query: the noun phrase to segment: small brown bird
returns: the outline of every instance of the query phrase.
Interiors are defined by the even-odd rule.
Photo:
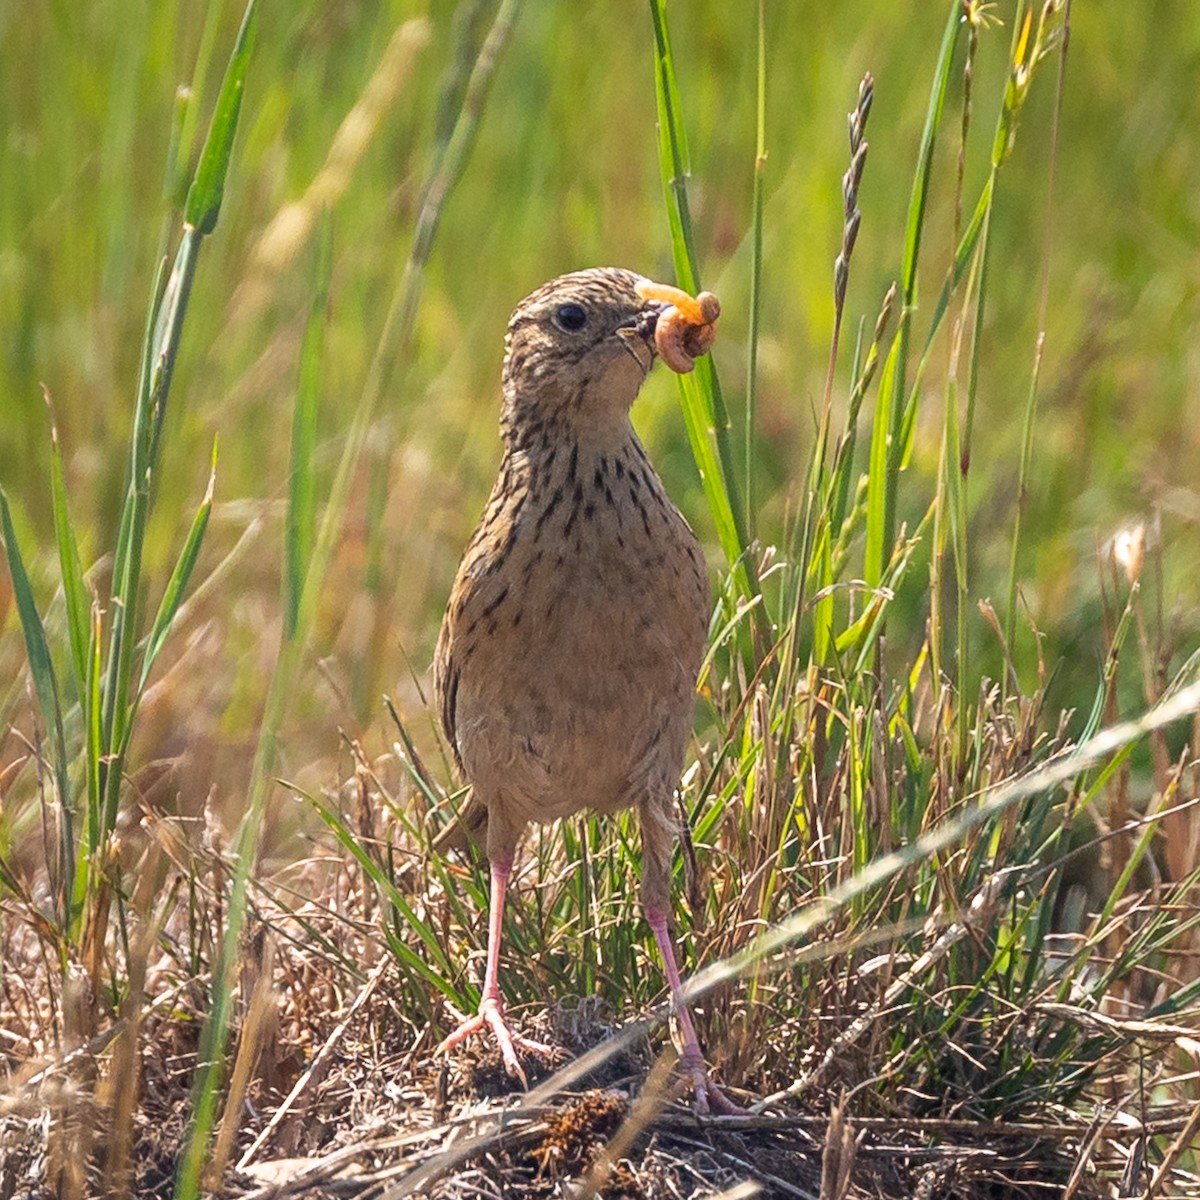
[[[647,919],[661,953],[683,1044],[681,1062],[701,1111],[734,1109],[710,1078],[686,1007],[668,924],[671,859],[677,828],[673,801],[692,725],[696,679],[705,646],[710,596],[705,564],[694,533],[668,497],[630,423],[630,409],[659,349],[673,368],[686,371],[711,342],[719,306],[709,293],[695,299],[626,270],[605,267],[561,276],[535,291],[516,308],[508,325],[503,373],[502,463],[484,514],[464,554],[450,597],[436,651],[436,688],[442,723],[464,775],[475,788],[459,829],[486,843],[491,882],[487,961],[480,1009],[440,1044],[441,1051],[490,1028],[510,1074],[525,1080],[515,1048],[547,1053],[550,1048],[521,1037],[508,1024],[498,978],[503,906],[516,845],[528,822],[550,822],[585,808],[605,812],[636,805],[645,843],[642,892]]]

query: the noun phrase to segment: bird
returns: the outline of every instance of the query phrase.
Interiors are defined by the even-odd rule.
[[[632,426],[630,410],[657,356],[683,371],[712,343],[719,306],[710,292],[697,298],[622,268],[580,270],[551,280],[521,301],[508,321],[502,377],[502,463],[481,519],[467,545],[450,594],[435,653],[435,695],[442,726],[459,769],[473,789],[467,805],[437,846],[483,842],[491,870],[487,954],[480,1007],[441,1042],[439,1053],[490,1030],[509,1074],[526,1082],[516,1050],[546,1054],[551,1048],[521,1036],[509,1023],[498,979],[504,900],[519,839],[530,822],[549,822],[586,809],[603,813],[636,807],[643,843],[641,898],[662,961],[682,1046],[678,1064],[700,1113],[738,1111],[710,1077],[684,997],[669,924],[671,864],[678,827],[674,800],[693,723],[697,677],[705,649],[711,601],[707,569],[696,535],[671,500]]]

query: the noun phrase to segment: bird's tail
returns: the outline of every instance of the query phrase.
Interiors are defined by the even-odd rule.
[[[480,858],[486,851],[488,822],[488,809],[473,790],[464,805],[434,837],[432,847],[437,854],[444,855],[451,851],[457,851],[468,854],[473,859]]]

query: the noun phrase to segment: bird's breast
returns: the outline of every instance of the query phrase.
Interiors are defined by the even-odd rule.
[[[446,620],[457,677],[456,739],[467,773],[481,790],[513,784],[526,795],[533,819],[546,819],[555,805],[613,807],[632,801],[642,775],[677,779],[691,726],[696,677],[705,642],[709,602],[707,577],[699,546],[635,440],[611,453],[587,453],[577,445],[557,450],[549,468],[521,483],[502,472],[491,502],[464,560]]]

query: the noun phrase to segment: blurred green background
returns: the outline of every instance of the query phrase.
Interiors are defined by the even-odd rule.
[[[299,342],[314,274],[314,240],[281,238],[269,263],[261,239],[282,208],[301,199],[323,168],[338,128],[374,78],[389,96],[361,158],[339,177],[333,209],[334,264],[321,406],[318,480],[328,483],[408,252],[434,140],[441,87],[464,38],[476,49],[494,4],[324,2],[263,5],[225,208],[201,259],[172,398],[148,567],[154,604],[206,483],[211,439],[221,438],[216,509],[197,580],[209,575],[166,655],[134,746],[141,790],[168,789],[193,808],[210,793],[236,810],[279,635],[282,525]],[[498,384],[505,320],[519,298],[552,275],[586,265],[619,264],[668,281],[673,276],[657,165],[651,23],[645,4],[526,0],[497,69],[470,160],[442,215],[411,344],[391,372],[332,570],[325,582],[311,667],[289,713],[281,773],[320,785],[337,779],[337,728],[386,736],[380,696],[390,691],[417,725],[443,599],[498,462]],[[1105,648],[1097,548],[1131,520],[1150,523],[1168,664],[1197,642],[1200,380],[1200,30],[1192,0],[1137,5],[1107,0],[1074,7],[1053,206],[1045,355],[1020,575],[1059,707],[1090,708]],[[157,260],[179,230],[178,185],[165,178],[178,86],[190,84],[208,20],[212,51],[195,96],[202,130],[241,14],[239,3],[0,4],[0,473],[45,608],[55,579],[45,385],[54,406],[86,563],[101,558],[115,540],[143,322]],[[840,240],[847,115],[865,70],[877,80],[836,403],[843,408],[854,333],[899,273],[904,217],[946,5],[767,0],[766,267],[754,500],[759,538],[778,541],[805,474],[832,330],[831,267]],[[970,475],[972,594],[1002,602],[1014,512],[1020,429],[1034,351],[1044,258],[1055,63],[1041,69],[1000,184]],[[715,358],[739,432],[744,394],[755,101],[756,5],[676,0],[668,7],[691,154],[691,197],[704,285],[721,295],[725,312]],[[669,488],[720,563],[670,378],[657,371],[634,416]],[[968,214],[984,178],[1009,54],[1013,5],[997,4],[976,65],[965,193]],[[931,306],[951,255],[961,56],[952,77],[923,257],[922,302]],[[932,497],[945,382],[945,331],[928,374],[903,517],[918,520]],[[911,651],[923,639],[928,599],[921,570],[893,610],[889,639]],[[15,680],[24,657],[7,578],[0,580],[0,680]],[[1018,662],[1032,687],[1037,646],[1024,627]],[[5,685],[10,717],[22,722],[29,703],[19,685]],[[995,641],[973,613],[973,637],[991,653]]]

